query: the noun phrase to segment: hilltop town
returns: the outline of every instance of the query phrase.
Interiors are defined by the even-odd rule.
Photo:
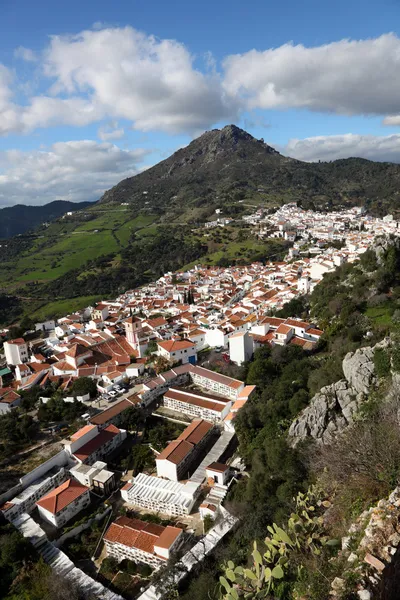
[[[101,525],[93,542],[93,553],[88,557],[99,572],[117,574],[119,562],[138,564],[131,593],[145,600],[162,597],[162,590],[153,583],[152,574],[171,565],[171,559],[178,560],[179,570],[174,576],[177,583],[193,570],[235,525],[237,518],[223,505],[231,487],[247,473],[237,449],[235,418],[256,391],[256,386],[247,384],[242,370],[258,349],[296,346],[306,353],[314,352],[324,332],[322,323],[301,318],[302,299],[318,286],[326,274],[347,263],[355,263],[380,235],[399,236],[399,223],[390,216],[378,220],[357,208],[329,213],[305,211],[290,203],[270,215],[261,209],[243,218],[260,238],[282,238],[292,244],[284,261],[225,267],[197,265],[187,271],[166,273],[154,282],[63,317],[38,323],[14,337],[12,323],[1,332],[4,354],[0,368],[0,419],[26,417],[36,437],[34,447],[26,440],[14,451],[35,456],[34,468],[13,477],[11,458],[0,489],[1,513],[32,544],[52,570],[103,599],[116,600],[122,596],[111,589],[78,566],[68,541],[98,521]],[[207,228],[226,224],[218,219]],[[42,460],[43,448],[50,451]]]

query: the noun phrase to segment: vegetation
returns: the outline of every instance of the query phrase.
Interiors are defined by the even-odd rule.
[[[236,598],[274,597],[288,600],[294,597],[306,597],[310,600],[321,600],[329,595],[330,582],[344,570],[339,558],[331,561],[338,547],[327,542],[348,535],[349,526],[358,515],[397,485],[400,475],[400,447],[396,413],[400,409],[397,391],[387,400],[388,385],[392,385],[390,373],[400,368],[400,350],[397,315],[399,310],[400,284],[398,263],[400,251],[395,244],[381,251],[377,260],[374,252],[365,253],[359,263],[345,265],[324,277],[324,282],[308,297],[299,300],[297,315],[322,325],[325,334],[313,353],[307,354],[295,347],[279,347],[258,350],[246,369],[246,383],[257,385],[257,391],[238,414],[235,424],[239,442],[239,453],[251,473],[233,487],[227,501],[227,509],[241,517],[238,528],[226,543],[217,550],[217,564],[206,563],[198,578],[182,589],[182,597],[186,600],[196,591],[196,599],[225,597]],[[394,341],[390,349],[384,348],[376,352],[375,365],[380,376],[378,389],[370,396],[352,429],[341,436],[338,442],[325,449],[308,442],[291,449],[287,442],[287,430],[292,421],[320,388],[343,378],[341,366],[344,355],[364,345],[373,345],[389,333]],[[381,323],[367,314],[372,305],[390,315],[388,323]],[[309,506],[298,512],[299,499]],[[329,519],[320,520],[328,506]],[[316,490],[323,495],[310,501]],[[205,571],[213,572],[213,582]],[[301,524],[295,515],[305,520]],[[314,544],[314,532],[319,543]]]
[[[36,226],[40,225],[44,222],[48,222],[58,218],[70,211],[78,211],[90,206],[90,202],[75,203],[61,200],[59,200],[40,206],[28,206],[20,205],[8,207],[0,209],[0,239],[8,238],[17,235],[22,234]]]

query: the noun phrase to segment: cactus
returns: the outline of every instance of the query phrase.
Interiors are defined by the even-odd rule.
[[[267,527],[269,535],[264,539],[265,551],[262,555],[255,541],[253,545],[252,559],[253,563],[250,568],[236,566],[231,560],[223,566],[224,575],[220,577],[221,599],[226,600],[253,599],[266,598],[274,589],[279,581],[293,575],[293,567],[290,562],[290,556],[295,553],[320,555],[323,547],[327,545],[332,545],[336,542],[324,534],[324,522],[322,514],[330,506],[330,502],[323,499],[323,492],[313,485],[306,493],[299,493],[295,499],[296,507],[296,512],[291,514],[285,529],[280,527],[275,523]],[[297,576],[302,567],[297,568]]]

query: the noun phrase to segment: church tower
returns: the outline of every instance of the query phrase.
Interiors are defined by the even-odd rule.
[[[140,319],[136,317],[130,317],[124,322],[126,334],[126,338],[128,342],[132,347],[135,350],[139,352],[139,338],[141,337],[142,327],[142,323]]]

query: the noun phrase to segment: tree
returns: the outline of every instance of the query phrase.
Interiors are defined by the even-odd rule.
[[[89,392],[91,398],[94,398],[97,394],[97,387],[95,381],[89,377],[79,377],[73,384],[71,390],[74,396],[83,396]]]

